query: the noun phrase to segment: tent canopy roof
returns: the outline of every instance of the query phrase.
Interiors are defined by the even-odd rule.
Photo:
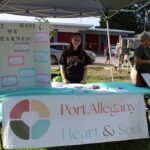
[[[49,17],[67,18],[70,17],[82,17],[95,16],[99,16],[105,12],[108,11],[117,11],[135,2],[140,1],[138,0],[0,0],[0,13],[4,13],[29,16]]]

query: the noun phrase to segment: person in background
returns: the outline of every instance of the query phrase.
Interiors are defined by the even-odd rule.
[[[107,64],[107,62],[110,66],[110,61],[109,50],[108,45],[106,48],[105,46],[104,53],[105,58],[106,56],[105,64]]]
[[[137,72],[136,79],[136,86],[146,86],[146,84],[141,75],[141,73],[150,73],[150,32],[143,32],[141,36],[141,44],[140,46],[136,48],[134,55],[135,68]]]
[[[65,50],[61,56],[60,63],[60,71],[63,81],[65,84],[72,83],[79,83],[84,84],[86,83],[87,75],[87,65],[89,65],[91,63],[89,57],[83,49],[82,44],[82,35],[80,33],[76,33],[72,36],[69,48]]]
[[[116,71],[118,71],[120,67],[120,62],[121,64],[120,59],[122,58],[120,58],[122,50],[121,44],[119,43],[116,44],[115,53],[115,66],[114,67]]]

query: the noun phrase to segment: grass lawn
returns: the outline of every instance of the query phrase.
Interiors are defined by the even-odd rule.
[[[118,72],[117,70],[116,72],[112,66],[106,66],[90,65],[88,68],[88,83],[104,82],[111,82],[112,80],[112,76],[110,75],[113,74],[113,79],[114,83],[116,81],[131,82],[130,75],[127,70],[128,69],[123,69],[123,70]],[[111,72],[112,70],[112,73]]]
[[[74,146],[59,147],[49,148],[42,148],[26,149],[27,150],[150,150],[150,139],[141,139],[137,140],[125,141],[117,142],[99,143],[95,144],[91,144]],[[88,68],[88,83],[105,82],[110,82],[112,81],[111,74],[111,67],[107,66],[97,65],[90,65]],[[130,77],[130,75],[126,69],[122,70],[121,72],[117,72],[113,69],[112,68],[113,74],[113,81],[131,82]],[[54,66],[52,66],[52,73],[59,73],[58,67]],[[24,150],[26,150],[25,149],[21,149]]]
[[[121,71],[115,71],[113,67],[111,66],[95,65],[90,65],[88,66],[87,81],[89,83],[104,82],[110,82],[112,81],[111,72],[112,69],[113,78],[114,83],[116,81],[131,82],[130,75],[127,70],[126,68]],[[59,73],[59,71],[58,66],[52,66],[51,71],[55,74]]]

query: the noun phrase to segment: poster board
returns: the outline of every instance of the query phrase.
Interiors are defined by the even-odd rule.
[[[49,24],[47,23],[0,23],[0,78],[0,91],[11,90],[17,89],[24,88],[39,86],[50,86],[50,58],[49,35]]]

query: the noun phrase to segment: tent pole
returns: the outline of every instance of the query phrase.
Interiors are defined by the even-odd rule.
[[[110,37],[109,28],[109,24],[108,17],[106,15],[106,19],[107,31],[107,38],[109,51],[110,65],[112,65],[112,59],[111,54],[111,50]],[[114,81],[113,78],[113,66],[111,66],[111,77],[112,83]]]
[[[145,14],[144,23],[144,31],[146,31],[148,20],[148,14],[147,10],[145,10]]]
[[[108,18],[109,20],[108,15],[108,11],[106,12],[103,11],[102,5],[99,0],[96,0],[97,3],[101,11],[103,17],[105,17],[107,28],[107,35],[108,41],[107,39],[108,43],[109,53],[110,62],[110,66],[112,64],[111,53],[110,40],[109,27],[109,23]],[[111,68],[111,79],[113,83],[113,69],[112,71],[113,67],[112,65]]]

